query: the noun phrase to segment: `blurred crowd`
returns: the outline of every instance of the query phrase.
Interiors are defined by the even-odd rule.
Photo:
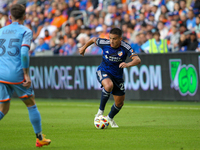
[[[78,48],[82,46],[92,37],[97,37],[109,39],[109,32],[111,28],[116,27],[121,28],[123,32],[123,40],[128,43],[129,43],[136,53],[142,53],[187,52],[187,51],[200,52],[200,0],[47,0],[26,0],[26,18],[24,25],[31,29],[33,32],[33,40],[31,45],[30,56],[37,56],[37,53],[44,52],[49,52],[55,55],[78,55]],[[0,28],[5,26],[11,23],[9,19],[9,8],[15,3],[24,3],[24,0],[16,0],[12,1],[4,0],[0,2]],[[102,55],[102,50],[94,44],[86,50],[86,55]],[[162,51],[158,49],[166,49]]]

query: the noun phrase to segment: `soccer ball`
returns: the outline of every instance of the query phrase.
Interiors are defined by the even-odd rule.
[[[104,129],[108,128],[109,124],[108,120],[107,120],[106,116],[100,115],[99,117],[95,117],[94,124],[97,129]]]

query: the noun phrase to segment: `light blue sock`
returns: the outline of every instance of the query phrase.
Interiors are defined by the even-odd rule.
[[[4,115],[0,110],[0,121],[4,116]]]
[[[41,132],[42,131],[41,124],[41,117],[36,105],[34,105],[30,107],[27,107],[29,112],[29,117],[30,121],[32,124],[34,131],[36,134]]]

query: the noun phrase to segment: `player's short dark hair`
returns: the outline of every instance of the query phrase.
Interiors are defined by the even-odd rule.
[[[122,35],[122,30],[118,28],[114,28],[110,30],[110,34],[115,34],[119,36],[120,38]]]
[[[18,19],[22,19],[24,17],[25,13],[25,7],[21,4],[16,4],[12,6],[10,10],[12,17],[15,17],[13,18],[17,20]]]

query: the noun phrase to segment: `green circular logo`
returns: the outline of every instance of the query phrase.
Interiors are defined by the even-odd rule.
[[[196,93],[198,84],[198,79],[196,70],[194,66],[192,65],[187,65],[189,66],[183,65],[182,66],[182,67],[179,73],[178,78],[179,87],[179,91],[181,95],[187,95],[189,92],[189,95],[194,95]]]

